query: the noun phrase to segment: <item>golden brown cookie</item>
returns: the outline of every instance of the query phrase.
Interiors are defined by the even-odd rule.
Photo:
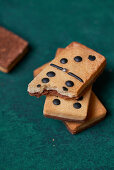
[[[46,98],[44,106],[44,110],[43,112],[45,117],[58,119],[60,120],[64,120],[75,121],[80,122],[86,119],[87,115],[88,109],[91,93],[91,87],[89,87],[87,91],[86,91],[84,95],[83,95],[77,99],[70,99],[66,100],[62,98],[55,96],[49,96],[49,94]]]
[[[57,55],[45,68],[45,69],[40,72],[33,80],[28,86],[28,91],[31,95],[39,97],[42,95],[50,94],[55,95],[62,97],[69,98],[77,98],[86,87],[96,79],[96,78],[101,72],[104,68],[106,64],[106,60],[104,56],[103,56],[91,49],[79,43],[75,42],[73,42],[63,50],[59,53]],[[69,90],[64,90],[66,88]]]
[[[2,27],[0,27],[0,71],[2,71],[6,73],[10,71],[21,59],[27,52],[28,50],[28,42],[24,40],[18,36]]]

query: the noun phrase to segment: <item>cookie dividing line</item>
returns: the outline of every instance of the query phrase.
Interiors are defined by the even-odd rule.
[[[54,67],[65,72],[67,72],[67,69],[54,64],[50,64],[50,66]],[[73,73],[72,72],[68,72],[67,74],[73,77],[74,77],[81,82],[84,82],[82,79]]]
[[[77,79],[81,82],[83,82],[83,80],[79,77],[71,72],[66,73],[69,74],[71,76],[76,78]]]
[[[63,68],[54,64],[50,64],[50,66],[52,66],[60,70],[63,70]]]

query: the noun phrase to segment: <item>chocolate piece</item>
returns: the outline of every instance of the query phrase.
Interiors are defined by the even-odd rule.
[[[66,83],[65,83],[67,87],[71,87],[75,85],[74,84],[73,82],[69,80],[70,81],[66,81]]]
[[[8,72],[16,65],[27,52],[28,50],[28,42],[24,40],[18,36],[2,27],[0,27],[0,70],[7,73]]]
[[[97,58],[95,56],[89,55],[88,59],[92,61],[93,61]]]
[[[68,72],[69,75],[76,78],[77,79],[81,82],[83,82],[83,80],[81,78],[74,74],[70,72]]]
[[[60,105],[60,100],[58,99],[54,99],[53,102],[54,105]]]
[[[63,64],[65,64],[69,61],[65,58],[63,58],[59,61]]]
[[[68,88],[64,87],[63,88],[64,91],[68,91]]]
[[[52,71],[51,71],[47,73],[47,76],[50,77],[54,77],[55,75],[56,74]]]
[[[79,109],[81,108],[81,104],[77,102],[78,103],[74,103],[73,106],[74,108]]]
[[[82,61],[82,57],[78,56],[77,56],[73,59],[77,62],[81,62]]]
[[[83,96],[82,96],[78,98],[77,101],[79,101],[83,100]]]
[[[49,79],[47,78],[43,78],[42,81],[44,83],[48,83],[49,81]]]
[[[37,87],[41,87],[40,83],[39,85],[38,83]]]

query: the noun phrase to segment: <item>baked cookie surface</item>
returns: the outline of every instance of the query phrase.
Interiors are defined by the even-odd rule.
[[[57,96],[69,98],[78,98],[78,97],[87,86],[94,81],[101,72],[105,66],[106,62],[105,57],[101,55],[93,50],[79,43],[75,42],[73,42],[63,50],[59,53],[56,55],[55,59],[50,62],[45,68],[45,69],[40,72],[31,82],[28,86],[28,91],[31,95],[39,97],[44,94],[50,94],[54,92]],[[68,89],[68,91],[64,90],[64,87]]]
[[[43,110],[44,116],[51,118],[53,118],[61,120],[68,120],[79,121],[77,122],[85,120],[87,116],[88,109],[91,93],[91,86],[85,93],[84,95],[80,97],[76,100],[77,99],[70,99],[66,100],[62,98],[55,96],[47,96],[45,101],[44,108],[44,112]]]

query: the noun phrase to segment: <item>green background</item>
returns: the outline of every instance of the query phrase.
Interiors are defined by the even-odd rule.
[[[8,74],[0,73],[0,170],[37,170],[35,169],[58,170],[60,169],[65,170],[79,169],[78,170],[92,169],[105,170],[114,169],[114,11],[114,0],[57,0],[44,0],[0,0],[0,25],[5,27],[19,35],[28,41],[30,45],[30,49],[28,55]],[[75,135],[71,135],[66,129],[62,122],[60,121],[49,119],[43,117],[43,107],[45,96],[38,99],[34,97],[30,97],[27,92],[27,86],[33,77],[33,70],[49,61],[53,58],[58,47],[64,48],[73,41],[77,41],[93,49],[106,56],[107,62],[107,67],[103,73],[94,84],[93,90],[106,107],[108,111],[106,119],[95,126],[86,130],[79,134]]]

